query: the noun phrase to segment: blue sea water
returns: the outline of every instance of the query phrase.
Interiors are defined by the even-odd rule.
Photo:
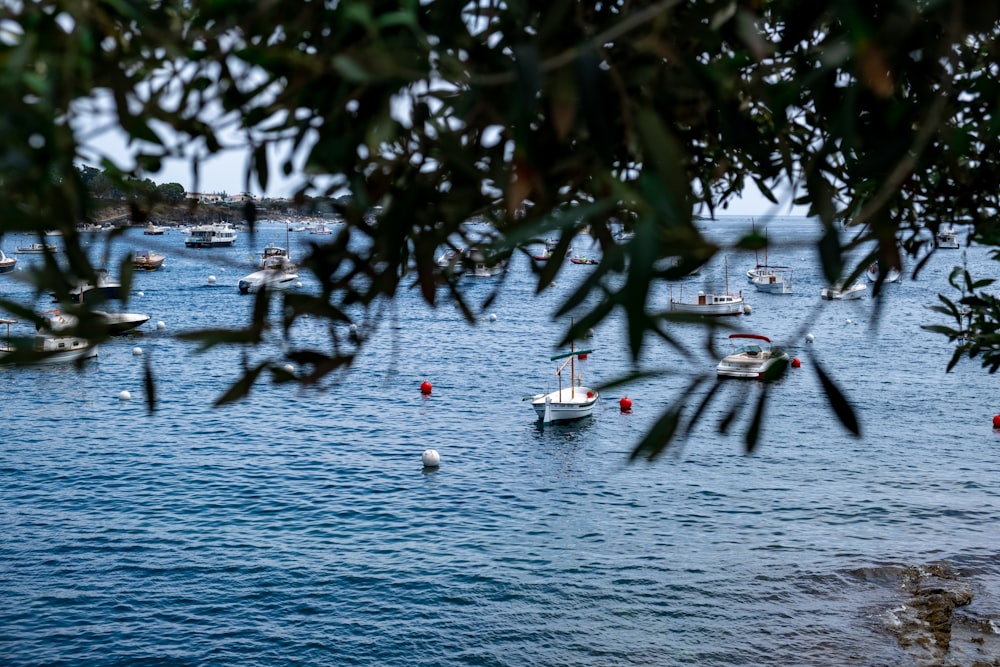
[[[537,298],[525,257],[515,258],[502,294],[472,326],[448,303],[428,309],[412,289],[388,309],[370,346],[343,380],[319,391],[261,382],[243,402],[214,409],[211,405],[236,378],[242,355],[231,348],[201,353],[172,335],[190,329],[243,325],[253,304],[235,288],[263,243],[284,241],[284,226],[267,223],[254,240],[244,233],[234,249],[187,250],[178,231],[154,238],[133,229],[110,253],[149,246],[169,256],[163,271],[136,275],[128,310],[153,316],[136,334],[102,344],[99,359],[83,366],[1,369],[4,442],[0,455],[0,660],[6,665],[924,665],[928,655],[898,640],[908,573],[944,563],[974,592],[973,603],[955,610],[954,643],[942,665],[997,661],[1000,617],[1000,439],[990,420],[1000,409],[993,377],[968,359],[946,374],[952,345],[919,325],[946,321],[927,310],[963,258],[982,274],[996,273],[985,247],[936,252],[919,276],[888,286],[877,318],[874,299],[821,303],[822,278],[812,249],[819,224],[801,217],[769,221],[770,262],[793,267],[793,295],[756,294],[743,276],[754,256],[728,253],[729,287],[742,287],[753,314],[730,321],[736,329],[766,334],[803,362],[771,390],[761,445],[747,456],[741,440],[761,388],[755,383],[727,382],[689,438],[655,462],[627,463],[631,448],[701,372],[712,375],[728,331],[714,333],[715,352],[705,350],[700,330],[673,330],[686,352],[649,339],[641,365],[664,373],[608,390],[593,418],[569,425],[539,425],[523,396],[554,389],[553,346],[569,323],[551,314],[593,267],[568,265]],[[632,368],[618,313],[583,343],[596,351],[578,365],[587,384],[609,382]],[[854,439],[830,411],[812,366],[818,362],[838,381],[859,417],[864,435]],[[723,288],[726,280],[722,259],[684,284],[686,293]],[[750,229],[748,217],[700,222],[720,242]],[[146,412],[143,366],[148,358],[157,382],[158,411]],[[32,290],[16,274],[0,277],[2,295],[29,298]],[[466,279],[462,287],[473,304],[487,298],[496,281]],[[293,329],[293,339],[322,344],[321,325],[307,321]],[[423,470],[421,452],[439,450],[440,469]],[[745,406],[725,434],[717,427],[732,406]],[[631,415],[617,410],[624,394],[634,401]],[[652,297],[665,310],[670,295],[665,288]],[[318,237],[295,234],[295,250]],[[430,397],[418,390],[425,379],[434,385]],[[957,641],[977,633],[982,643]],[[108,252],[95,237],[93,252]],[[303,274],[303,291],[316,285]]]

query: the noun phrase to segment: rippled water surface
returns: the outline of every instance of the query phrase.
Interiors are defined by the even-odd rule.
[[[931,663],[898,638],[907,572],[943,563],[975,594],[971,604],[955,610],[955,643],[945,665],[996,661],[1000,605],[998,437],[989,420],[1000,410],[994,378],[968,360],[945,374],[952,347],[918,325],[942,320],[928,310],[964,251],[938,251],[918,278],[889,286],[877,326],[872,301],[819,302],[822,279],[808,242],[818,230],[810,220],[791,218],[770,222],[771,261],[794,267],[795,294],[780,296],[754,293],[742,275],[754,257],[729,255],[729,286],[743,288],[753,313],[730,324],[774,338],[803,363],[771,391],[762,443],[749,457],[741,441],[761,388],[755,383],[727,382],[690,438],[655,463],[626,463],[631,447],[689,384],[691,371],[713,373],[717,359],[704,351],[697,331],[676,331],[691,356],[650,340],[642,364],[668,373],[609,390],[592,420],[542,428],[522,396],[554,389],[553,344],[568,322],[550,319],[554,308],[593,267],[569,265],[536,300],[527,264],[517,257],[503,295],[470,327],[449,304],[430,310],[408,291],[390,308],[370,348],[343,382],[321,392],[263,383],[239,404],[212,408],[242,363],[238,350],[197,353],[172,332],[244,323],[253,302],[235,289],[258,245],[285,237],[277,224],[229,249],[185,250],[180,232],[150,238],[133,229],[116,249],[151,246],[168,255],[165,270],[136,276],[129,310],[153,315],[139,333],[101,345],[100,357],[79,371],[72,366],[1,370],[5,438],[0,455],[0,650],[4,664],[477,665],[914,665]],[[585,343],[597,350],[581,365],[588,383],[607,382],[631,368],[617,314]],[[846,392],[862,423],[863,437],[851,438],[829,409],[812,366],[820,362]],[[724,287],[722,262],[685,282],[685,291]],[[153,365],[160,409],[148,415],[141,372],[147,358]],[[749,229],[748,218],[703,223],[724,240]],[[0,277],[4,296],[31,294],[15,275]],[[973,268],[991,267],[987,249],[973,246],[964,253]],[[430,446],[442,455],[438,471],[422,470],[421,452]],[[304,321],[293,334],[303,340],[322,341],[317,325]],[[716,427],[734,405],[746,405],[726,434]],[[485,299],[493,284],[467,282],[471,301]],[[626,393],[634,402],[633,414],[620,414],[617,399]],[[418,391],[423,380],[434,383],[430,398]],[[293,246],[317,239],[299,233]],[[726,331],[714,336],[723,353]],[[653,295],[665,308],[669,293]]]

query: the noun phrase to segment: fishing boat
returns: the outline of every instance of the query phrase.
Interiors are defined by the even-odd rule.
[[[941,225],[936,235],[936,244],[938,248],[945,249],[957,249],[960,247],[954,227],[950,224],[945,223]]]
[[[855,281],[846,287],[840,282],[836,283],[832,286],[821,289],[821,298],[825,300],[852,300],[861,298],[868,287],[859,281]]]
[[[292,261],[287,248],[277,246],[272,242],[262,250],[258,270],[240,279],[238,283],[238,288],[241,294],[249,294],[256,293],[265,288],[271,290],[288,288],[298,280],[299,276],[296,265]]]
[[[764,261],[761,264],[760,257],[755,249],[755,265],[746,271],[747,281],[755,285],[758,281],[758,278],[778,272],[787,272],[788,279],[787,291],[777,291],[778,287],[761,289],[757,290],[772,293],[791,293],[791,268],[784,266],[769,265],[768,258],[767,231],[765,227]],[[772,285],[778,281],[778,279],[773,281],[769,280],[759,281],[764,285]],[[782,283],[780,287],[785,288]]]
[[[237,230],[229,224],[215,223],[216,224],[200,225],[191,227],[189,234],[185,239],[185,246],[191,248],[231,247],[235,244],[238,236]]]
[[[0,364],[30,363],[35,364],[51,364],[69,362],[98,357],[98,346],[85,339],[72,336],[62,336],[41,332],[32,337],[30,346],[22,348],[14,344],[10,338],[10,326],[18,320],[0,318],[0,324],[6,325],[7,336],[0,344]]]
[[[575,360],[592,352],[594,350],[576,350],[572,341],[570,352],[550,357],[550,361],[564,360],[556,372],[560,386],[557,390],[549,393],[543,393],[528,397],[539,420],[543,423],[571,421],[591,416],[599,398],[598,390],[582,385],[581,378],[576,377]],[[562,374],[568,363],[570,370],[570,378],[569,387],[564,388]]]
[[[135,250],[132,260],[133,268],[140,271],[154,271],[161,268],[166,258],[165,255],[148,250]]]
[[[784,268],[769,266],[767,267],[759,268],[751,281],[757,291],[772,294],[792,294],[792,270],[789,268]]]
[[[670,310],[674,312],[714,317],[725,316],[735,316],[743,314],[745,305],[742,293],[734,294],[729,291],[728,280],[728,261],[726,261],[726,275],[725,292],[720,294],[700,292],[694,301],[684,301],[682,293],[679,299],[674,299],[672,293],[670,299]]]
[[[0,248],[0,274],[10,273],[14,270],[18,259],[7,256]]]
[[[877,282],[881,274],[879,263],[876,261],[870,264],[866,270],[866,277],[871,282]],[[883,283],[894,283],[899,281],[901,277],[901,273],[898,269],[891,267],[886,271]]]
[[[17,246],[15,252],[18,254],[42,254],[47,251],[52,252],[58,252],[59,250],[58,246],[54,244],[36,243],[32,243],[25,246]]]
[[[717,366],[717,373],[718,377],[731,378],[763,379],[768,370],[776,364],[788,361],[789,355],[784,351],[772,348],[771,341],[768,337],[759,334],[735,333],[728,337],[734,348],[732,352],[721,360]]]

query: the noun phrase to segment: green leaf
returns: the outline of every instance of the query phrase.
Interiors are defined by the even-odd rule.
[[[214,407],[219,407],[226,404],[235,402],[248,395],[253,385],[256,381],[263,369],[267,367],[267,363],[263,363],[258,366],[246,369],[243,375],[228,389],[224,395],[217,399],[214,403]]]
[[[651,462],[657,459],[670,445],[677,431],[680,421],[682,410],[681,406],[672,406],[662,415],[630,454],[629,460],[633,461],[641,456]]]
[[[857,436],[861,435],[860,427],[854,412],[843,393],[832,379],[824,370],[818,360],[812,358],[812,365],[817,375],[835,413],[843,425],[852,433]]]
[[[746,432],[744,440],[747,454],[752,454],[755,450],[758,444],[763,421],[764,411],[768,394],[768,385],[763,385],[751,423]]]

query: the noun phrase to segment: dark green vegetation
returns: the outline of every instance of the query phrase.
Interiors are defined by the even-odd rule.
[[[749,188],[773,199],[778,187],[789,187],[827,230],[817,249],[830,283],[878,259],[882,266],[901,267],[903,256],[926,257],[922,230],[953,222],[972,224],[974,241],[996,246],[1000,159],[997,3],[895,0],[577,2],[416,2],[360,1],[277,3],[242,0],[25,1],[0,22],[0,225],[4,231],[63,229],[70,266],[62,270],[52,258],[35,278],[41,289],[54,289],[93,274],[72,227],[97,215],[93,194],[76,167],[82,158],[79,120],[98,107],[133,140],[136,169],[107,160],[98,167],[132,198],[132,218],[141,220],[162,192],[142,186],[169,156],[183,156],[194,165],[234,143],[251,148],[246,190],[266,185],[271,168],[303,175],[299,198],[349,195],[339,209],[348,226],[301,263],[323,284],[320,295],[287,294],[281,323],[268,322],[265,292],[245,329],[196,335],[204,345],[254,345],[270,325],[285,331],[303,314],[330,320],[330,341],[308,350],[289,346],[287,357],[309,371],[294,379],[282,370],[283,359],[250,367],[222,401],[238,399],[264,371],[280,381],[318,383],[348,368],[397,291],[415,286],[434,305],[444,282],[472,320],[474,309],[435,264],[435,254],[474,216],[490,221],[497,232],[491,255],[499,261],[533,240],[561,233],[564,247],[587,225],[603,251],[603,262],[555,316],[576,315],[574,336],[621,308],[629,321],[628,345],[637,358],[649,335],[676,344],[665,324],[672,318],[647,303],[651,287],[693,271],[719,252],[692,224],[694,214],[712,216]],[[940,332],[954,339],[966,327],[974,334],[955,353],[980,357],[991,372],[1000,367],[999,304],[982,279],[957,275],[955,294],[942,296],[938,307],[956,322]],[[670,409],[635,453],[654,458],[701,413],[683,399]],[[848,429],[858,431],[851,410],[830,379],[821,375],[835,409]],[[537,268],[539,290],[552,281],[562,265],[551,261]],[[878,244],[856,267],[843,265],[847,250]],[[766,392],[745,438],[749,451],[755,446]],[[634,240],[618,245],[611,234],[616,222],[634,231]],[[844,221],[858,234],[843,248],[837,228]],[[732,240],[739,248],[761,247],[762,237]],[[25,304],[2,303],[6,310],[30,317]],[[357,238],[367,239],[367,252],[355,252]],[[258,213],[251,204],[244,215],[252,224]],[[127,287],[130,266],[118,266]]]

